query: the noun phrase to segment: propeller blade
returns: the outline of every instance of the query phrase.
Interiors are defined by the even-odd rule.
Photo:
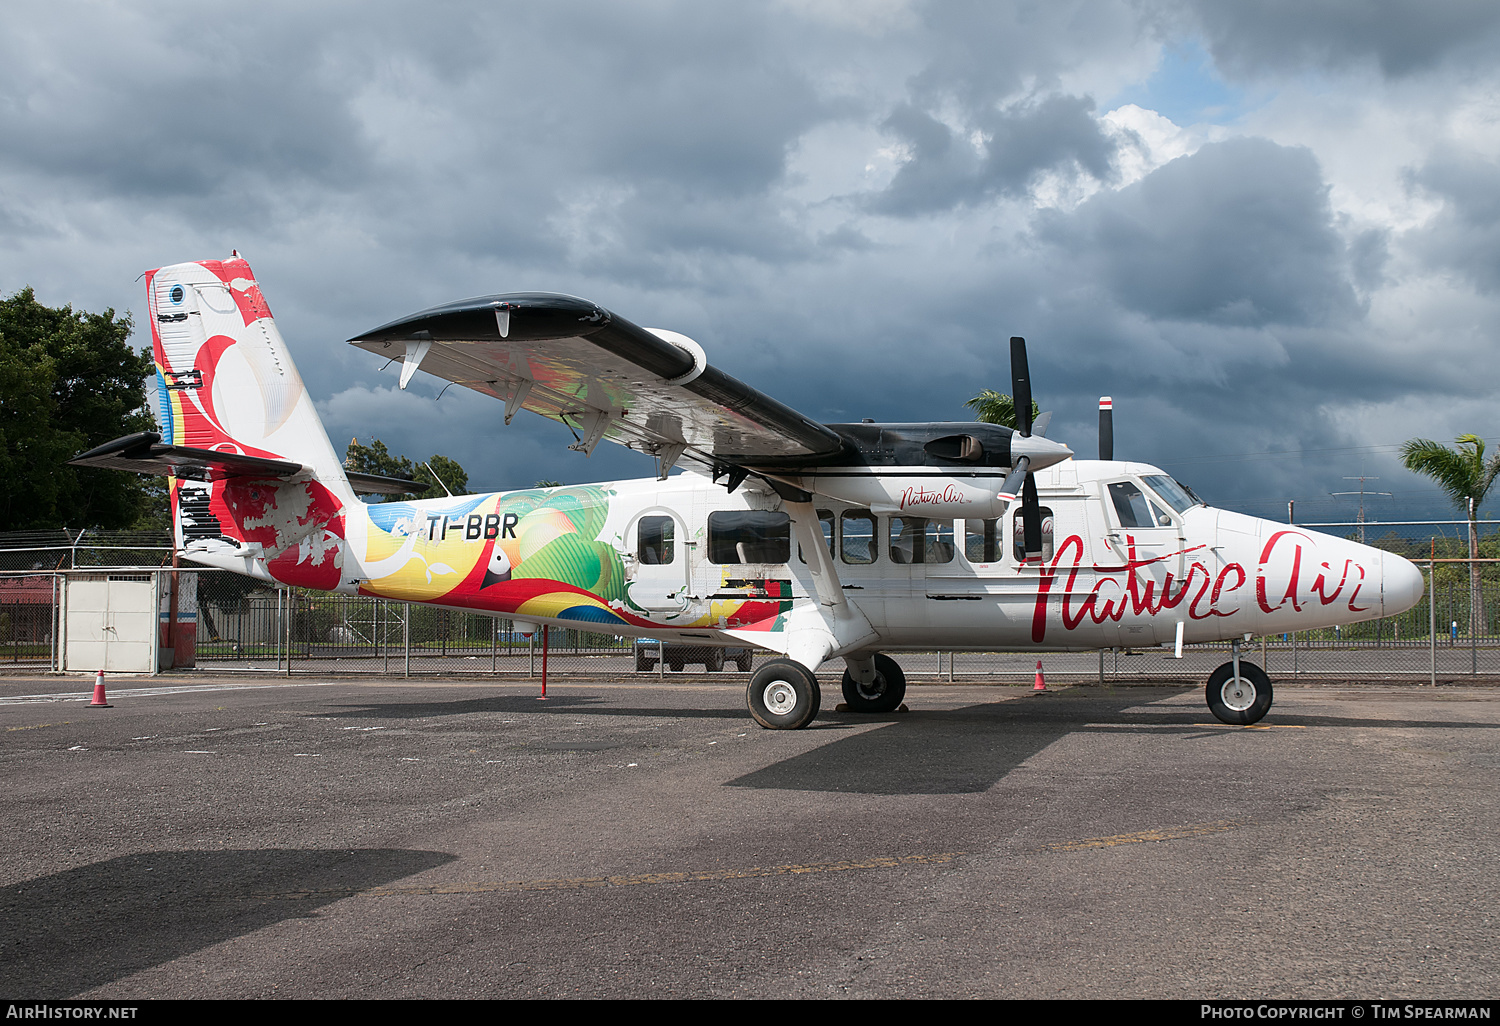
[[[1037,490],[1033,475],[1028,473],[1025,479],[1022,502],[1023,538],[1026,561],[1041,560],[1044,556],[1040,510]]]
[[[1105,396],[1099,398],[1099,460],[1104,461],[1113,461],[1113,453],[1112,397]]]
[[[1032,433],[1032,398],[1025,342],[1023,337],[1012,337],[1010,341],[1011,351],[1012,386],[1012,397],[1014,404],[1018,433],[1024,437]]]
[[[999,497],[1009,502],[1013,501],[1021,493],[1024,481],[1029,480],[1028,470],[1030,463],[1029,457],[1023,455],[1016,460],[1014,467],[1004,480],[998,493]]]
[[[1045,437],[1049,425],[1052,418],[1052,411],[1046,411],[1039,414],[1036,418],[1032,426],[1031,435]]]

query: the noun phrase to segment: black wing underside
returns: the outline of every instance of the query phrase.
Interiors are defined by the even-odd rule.
[[[604,438],[661,458],[665,466],[693,462],[703,467],[753,466],[831,456],[841,451],[844,442],[837,433],[708,364],[695,344],[679,335],[645,329],[580,298],[553,294],[525,293],[477,298],[427,310],[359,335],[350,344],[404,363],[403,378],[416,368],[506,403],[506,421],[522,408],[568,425],[579,439],[573,447],[589,453]]]

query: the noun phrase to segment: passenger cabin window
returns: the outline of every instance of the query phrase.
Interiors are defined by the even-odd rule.
[[[987,564],[996,562],[1001,558],[1002,544],[998,518],[992,519],[968,519],[964,520],[965,542],[965,558],[972,564]]]
[[[876,526],[876,517],[867,511],[850,511],[842,514],[840,526],[842,560],[848,564],[870,564],[875,562],[878,549],[875,536]]]
[[[790,516],[783,512],[749,510],[745,511],[726,511],[711,513],[708,518],[708,539],[709,559],[713,564],[786,563],[790,557]]]
[[[1051,562],[1054,554],[1054,522],[1053,511],[1046,507],[1039,507],[1042,537],[1042,562]],[[1024,522],[1021,506],[1017,505],[1013,520],[1013,547],[1015,561],[1020,562],[1025,560]]]
[[[675,520],[669,516],[647,516],[640,519],[638,529],[638,555],[640,563],[648,565],[660,565],[673,563],[675,556]]]
[[[890,522],[890,557],[892,562],[900,564],[939,564],[951,562],[954,556],[953,522],[911,517],[893,517]]]
[[[1162,510],[1149,500],[1135,484],[1127,481],[1111,483],[1108,488],[1121,528],[1150,528],[1160,526],[1171,526],[1172,521]]]
[[[835,554],[835,544],[834,540],[835,528],[834,514],[830,511],[819,509],[817,513],[824,541],[831,557]],[[799,543],[798,550],[799,558],[803,563],[807,563],[806,554]]]

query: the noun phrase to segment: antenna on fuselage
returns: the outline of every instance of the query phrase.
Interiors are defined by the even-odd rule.
[[[420,464],[427,469],[432,476],[443,489],[449,498],[454,498],[453,494],[447,486],[428,463]]]

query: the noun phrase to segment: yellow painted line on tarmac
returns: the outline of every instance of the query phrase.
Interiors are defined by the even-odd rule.
[[[1136,843],[1155,842],[1200,836],[1233,830],[1242,825],[1240,821],[1229,820],[1144,831],[1083,840],[1064,842],[1045,846],[1044,850],[1057,851],[1074,851],[1117,846]]]
[[[35,724],[11,727],[6,728],[6,732],[36,729],[47,727],[66,725],[71,725],[71,721],[62,721],[59,723],[47,723]]]
[[[893,868],[915,865],[942,865],[967,853],[961,852],[943,853],[766,867],[746,867],[729,869],[512,881],[478,882],[361,889],[315,889],[247,895],[259,899],[300,899],[355,896],[384,897],[573,890],[717,881]]]

